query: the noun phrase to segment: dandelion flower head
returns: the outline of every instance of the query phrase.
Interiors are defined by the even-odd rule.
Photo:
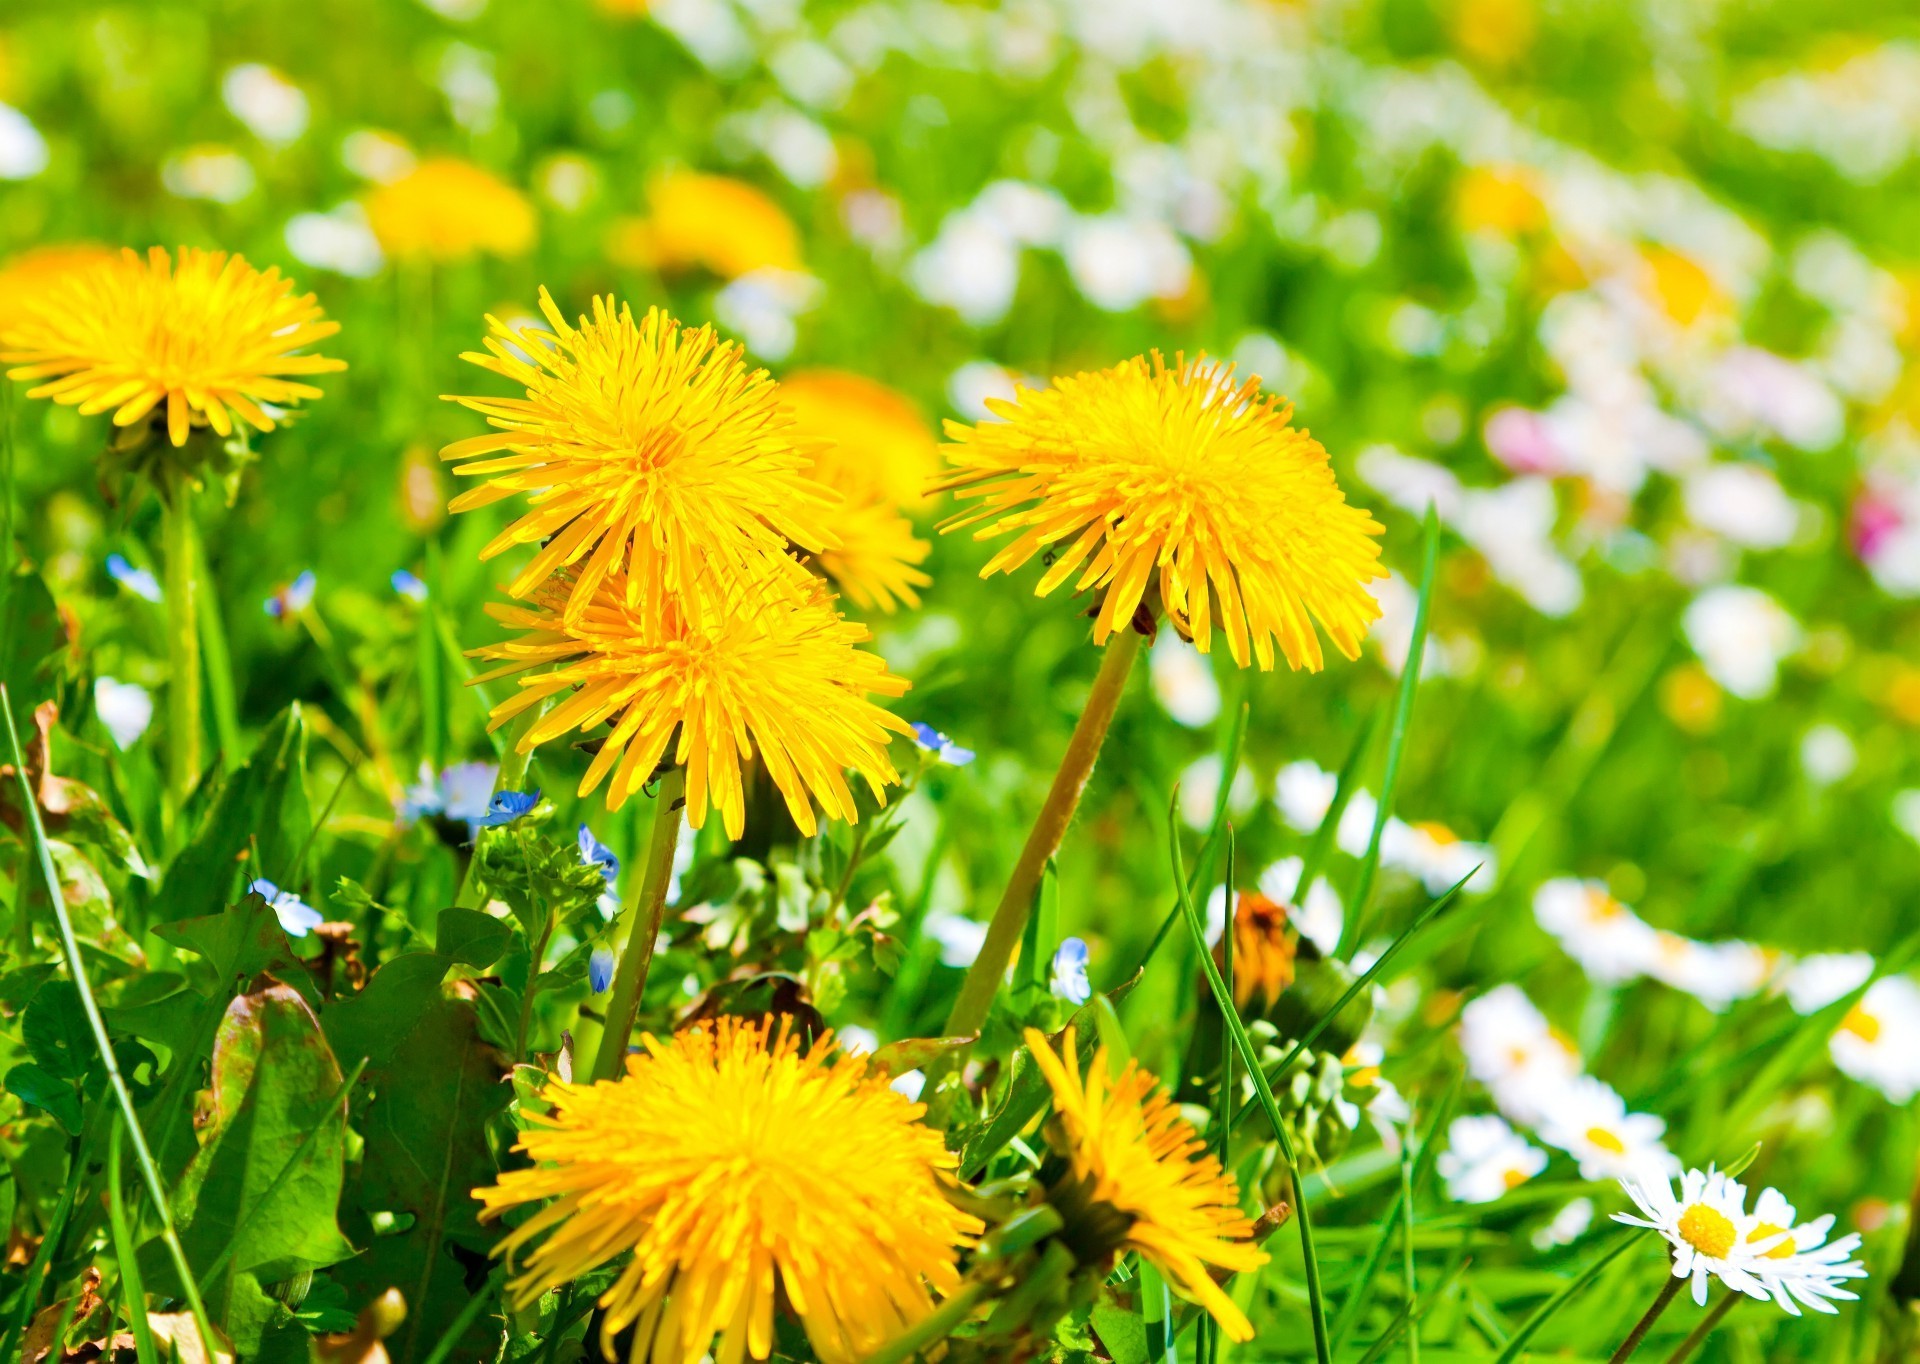
[[[384,250],[395,257],[450,262],[466,260],[483,253],[505,258],[523,256],[532,246],[538,233],[534,206],[522,192],[475,164],[452,158],[428,158],[404,174],[374,188],[364,200],[368,221]]]
[[[293,402],[322,396],[301,378],[345,369],[344,362],[301,351],[338,331],[311,294],[299,295],[275,267],[259,272],[241,256],[183,247],[177,259],[155,247],[144,258],[129,249],[110,261],[70,272],[26,301],[25,314],[6,334],[0,358],[15,366],[9,378],[39,382],[27,395],[75,406],[86,416],[111,411],[114,426],[129,427],[160,413],[173,446],[183,446],[196,425],[229,437],[238,422],[271,432]]]
[[[118,252],[105,247],[82,244],[40,246],[16,255],[0,266],[0,344],[4,344],[8,331],[29,313],[28,305],[31,300],[62,285],[73,276],[118,259]]]
[[[679,170],[660,176],[648,186],[649,215],[618,225],[609,244],[610,254],[626,263],[670,272],[698,267],[729,280],[763,269],[793,272],[802,268],[799,234],[791,219],[777,203],[754,185],[731,177]]]
[[[980,504],[943,524],[943,531],[983,523],[975,539],[1014,534],[981,573],[1010,572],[1042,552],[1053,558],[1035,589],[1043,597],[1078,574],[1075,589],[1104,591],[1093,632],[1097,644],[1130,622],[1156,574],[1160,600],[1175,625],[1205,653],[1218,626],[1236,663],[1271,669],[1277,645],[1291,667],[1318,670],[1324,661],[1316,625],[1350,659],[1380,609],[1365,584],[1385,573],[1378,564],[1380,523],[1345,501],[1322,445],[1291,423],[1291,407],[1261,392],[1258,378],[1236,385],[1230,367],[1177,356],[1171,367],[1156,353],[1103,370],[1059,379],[1042,391],[1019,387],[1013,400],[987,400],[998,421],[948,424],[950,472],[939,486]]]
[[[824,522],[835,495],[808,476],[816,449],[799,436],[767,372],[747,368],[739,345],[720,341],[709,326],[689,331],[656,307],[639,320],[609,296],[594,298],[592,314],[571,327],[544,288],[539,302],[552,331],[512,327],[491,317],[486,353],[463,358],[524,387],[525,398],[458,397],[453,400],[487,417],[495,431],[453,443],[441,452],[460,476],[484,481],[453,499],[450,510],[462,512],[527,493],[528,509],[480,551],[485,560],[523,543],[542,546],[507,586],[511,596],[526,597],[560,570],[577,564],[570,612],[583,609],[610,573],[621,572],[630,603],[696,591],[704,577],[724,583],[781,563],[806,576],[787,555],[788,542],[816,552],[833,544]]]
[[[821,1038],[805,1053],[788,1029],[725,1017],[663,1040],[647,1035],[622,1078],[589,1086],[550,1081],[551,1115],[532,1118],[518,1145],[535,1163],[475,1192],[491,1217],[514,1207],[554,1200],[507,1235],[496,1253],[512,1254],[539,1240],[520,1262],[511,1293],[520,1306],[625,1252],[633,1258],[602,1296],[601,1346],[611,1360],[615,1335],[633,1326],[632,1364],[768,1358],[773,1349],[776,1303],[791,1307],[823,1362],[851,1364],[933,1309],[933,1296],[958,1287],[957,1254],[982,1228],[944,1196],[955,1160],[937,1131],[918,1121],[925,1109],[890,1088],[888,1077]]]
[[[828,445],[817,461],[816,476],[839,488],[858,486],[905,510],[925,503],[929,486],[941,471],[938,445],[922,413],[905,396],[866,376],[832,369],[809,369],[789,374],[781,382],[781,394],[803,433]]]
[[[911,734],[910,725],[866,699],[870,693],[901,696],[908,686],[878,656],[855,647],[869,637],[865,627],[840,617],[820,584],[797,596],[786,582],[766,579],[721,601],[716,594],[666,602],[658,612],[632,607],[622,574],[604,579],[582,609],[569,618],[566,574],[536,593],[530,604],[490,604],[488,612],[519,635],[474,652],[501,665],[476,681],[522,674],[519,693],[493,710],[494,727],[549,697],[560,698],[521,738],[522,751],[571,731],[611,724],[578,789],[583,797],[608,780],[608,807],[616,808],[651,779],[663,758],[687,767],[687,822],[700,829],[710,808],[720,810],[729,838],[744,832],[746,763],[757,754],[803,832],[816,833],[815,800],[829,817],[853,821],[858,812],[844,772],[853,768],[883,803],[885,786],[900,780],[886,750],[893,734]]]
[[[1251,1339],[1252,1325],[1208,1272],[1209,1265],[1235,1272],[1251,1271],[1268,1262],[1265,1253],[1251,1243],[1252,1225],[1240,1208],[1237,1185],[1181,1116],[1155,1078],[1130,1061],[1118,1078],[1110,1081],[1105,1048],[1099,1049],[1084,1079],[1078,1069],[1075,1029],[1067,1028],[1058,1055],[1038,1030],[1026,1030],[1026,1043],[1052,1089],[1059,1123],[1065,1135],[1070,1176],[1056,1185],[1050,1200],[1069,1217],[1068,1237],[1073,1235],[1073,1211],[1096,1209],[1125,1223],[1124,1238],[1115,1249],[1135,1249],[1157,1266],[1180,1292],[1203,1305],[1235,1341]]]

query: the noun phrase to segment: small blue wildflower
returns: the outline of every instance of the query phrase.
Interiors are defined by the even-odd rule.
[[[615,960],[613,952],[606,948],[598,948],[591,952],[588,969],[589,983],[594,994],[605,993],[611,985],[614,973]]]
[[[578,829],[578,845],[582,865],[601,869],[605,885],[598,901],[598,906],[603,917],[609,921],[617,915],[620,906],[617,887],[620,864],[618,856],[595,837],[584,822]]]
[[[313,570],[305,570],[290,583],[281,588],[263,602],[264,612],[273,618],[284,620],[299,614],[311,606],[316,592],[317,580]]]
[[[291,937],[303,937],[324,922],[323,916],[316,910],[306,904],[290,891],[283,891],[270,881],[260,877],[249,883],[249,891],[262,897],[273,910],[283,930]]]
[[[505,791],[495,793],[490,800],[487,813],[479,818],[469,822],[477,828],[496,828],[511,824],[528,813],[538,804],[541,797],[541,788],[535,788],[529,792]]]
[[[955,766],[963,766],[972,762],[976,756],[974,751],[955,744],[949,737],[923,722],[915,722],[912,727],[914,742],[922,750],[931,754],[939,761]]]
[[[419,769],[417,782],[407,787],[396,807],[397,815],[403,826],[434,815],[468,824],[470,842],[490,812],[492,794],[499,770],[496,765],[480,762],[459,763],[448,767],[436,779],[431,767],[423,761]]]
[[[158,603],[162,598],[162,588],[151,570],[135,567],[121,554],[115,553],[108,556],[104,566],[112,579],[133,594],[149,602]]]
[[[1078,937],[1068,937],[1060,946],[1052,958],[1052,972],[1050,986],[1052,993],[1076,1005],[1085,1003],[1092,993],[1088,976],[1089,948],[1085,941]]]
[[[422,579],[408,570],[403,568],[394,570],[390,580],[394,591],[403,597],[415,602],[424,602],[428,595],[427,585]]]

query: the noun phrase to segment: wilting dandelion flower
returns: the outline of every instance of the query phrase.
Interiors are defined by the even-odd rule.
[[[502,1174],[496,1186],[475,1190],[490,1218],[516,1206],[555,1200],[510,1232],[495,1252],[512,1255],[532,1243],[510,1292],[519,1306],[625,1253],[633,1257],[602,1295],[601,1346],[611,1360],[616,1335],[632,1326],[631,1362],[766,1359],[772,1354],[777,1303],[792,1309],[822,1361],[845,1364],[864,1356],[932,1309],[934,1295],[958,1287],[957,1253],[982,1227],[948,1201],[944,1189],[956,1161],[936,1130],[917,1121],[924,1109],[889,1087],[889,1077],[821,1039],[804,1055],[794,1034],[730,1017],[662,1040],[648,1035],[621,1079],[588,1086],[549,1081],[552,1116],[534,1117],[518,1143],[535,1166]]]
[[[260,272],[241,257],[183,247],[177,261],[157,247],[144,258],[129,249],[111,262],[71,272],[27,301],[22,317],[6,332],[0,358],[16,366],[8,377],[40,383],[27,394],[74,406],[85,416],[110,411],[115,427],[130,427],[160,413],[173,446],[183,446],[194,426],[206,426],[222,437],[233,434],[236,420],[264,432],[273,430],[289,404],[322,395],[300,377],[344,370],[345,362],[299,351],[337,332],[339,324],[325,320],[313,294],[299,295],[275,267]]]
[[[1613,1220],[1658,1231],[1673,1247],[1673,1277],[1692,1280],[1692,1296],[1697,1304],[1705,1304],[1709,1279],[1717,1277],[1730,1288],[1764,1301],[1771,1296],[1753,1272],[1757,1252],[1743,1237],[1754,1225],[1745,1210],[1745,1188],[1721,1171],[1690,1169],[1684,1173],[1678,1198],[1668,1175],[1652,1172],[1619,1180],[1641,1214],[1616,1213]]]
[[[620,572],[626,603],[656,607],[663,595],[691,593],[702,579],[752,576],[785,559],[788,541],[815,552],[832,544],[823,516],[834,506],[834,494],[807,476],[816,450],[800,438],[765,371],[747,369],[738,345],[720,342],[710,327],[689,331],[657,308],[638,321],[610,297],[595,298],[592,317],[570,327],[544,288],[539,303],[553,331],[514,327],[489,317],[488,355],[467,354],[471,362],[525,387],[526,398],[459,397],[454,400],[488,418],[497,431],[456,442],[441,452],[461,476],[486,480],[449,504],[458,513],[528,492],[530,508],[481,550],[483,560],[525,543],[543,546],[507,586],[511,595],[526,598],[561,569],[577,564],[568,615],[581,611],[610,574]]]
[[[1258,995],[1262,1010],[1271,1009],[1294,979],[1296,950],[1293,939],[1288,936],[1288,912],[1285,905],[1260,892],[1242,892],[1238,897],[1233,920],[1234,975],[1232,985],[1236,1008],[1243,1009]],[[1224,952],[1216,947],[1216,958],[1224,962]]]
[[[447,262],[465,260],[482,253],[509,258],[524,254],[534,243],[538,225],[531,202],[517,189],[477,165],[451,158],[434,158],[420,162],[405,173],[371,190],[364,203],[368,221],[382,248],[392,256]]]
[[[1290,666],[1317,670],[1324,660],[1314,622],[1351,659],[1379,608],[1365,584],[1380,575],[1377,521],[1344,500],[1323,447],[1291,422],[1291,407],[1261,392],[1258,379],[1235,385],[1230,367],[1178,357],[1170,369],[1156,352],[1102,371],[1061,378],[1043,390],[1019,388],[1013,401],[989,401],[998,421],[949,425],[951,472],[939,486],[981,505],[946,522],[943,531],[984,523],[975,538],[1016,535],[982,570],[983,576],[1016,569],[1040,553],[1055,556],[1035,588],[1046,596],[1078,573],[1075,589],[1104,591],[1093,634],[1098,644],[1131,621],[1156,573],[1159,599],[1179,629],[1206,653],[1217,624],[1236,663],[1273,667],[1276,639]]]
[[[1260,1268],[1269,1257],[1250,1241],[1253,1225],[1240,1209],[1237,1184],[1218,1164],[1151,1075],[1130,1061],[1118,1078],[1110,1080],[1105,1047],[1098,1051],[1084,1079],[1078,1071],[1075,1029],[1067,1028],[1059,1055],[1038,1030],[1026,1030],[1026,1043],[1052,1090],[1069,1169],[1049,1192],[1049,1201],[1067,1219],[1070,1235],[1080,1220],[1104,1257],[1134,1249],[1160,1269],[1172,1286],[1206,1308],[1235,1341],[1252,1339],[1251,1323],[1209,1274],[1208,1265],[1239,1273]]]
[[[702,828],[709,808],[719,809],[731,839],[744,832],[744,763],[758,755],[803,832],[815,833],[814,800],[831,818],[858,818],[843,770],[854,768],[879,800],[898,776],[886,752],[891,733],[910,734],[909,725],[865,699],[869,692],[898,697],[908,686],[879,657],[854,647],[869,636],[865,627],[838,617],[817,581],[810,595],[790,597],[782,584],[742,590],[729,604],[667,601],[656,614],[635,609],[623,574],[606,578],[574,620],[568,621],[568,584],[563,576],[535,595],[532,605],[491,604],[487,611],[520,636],[474,652],[502,664],[477,681],[541,670],[521,679],[519,694],[492,710],[495,728],[548,697],[563,698],[519,740],[523,752],[569,731],[612,723],[578,789],[583,797],[609,778],[607,805],[615,809],[650,780],[663,759],[687,767],[687,821]]]

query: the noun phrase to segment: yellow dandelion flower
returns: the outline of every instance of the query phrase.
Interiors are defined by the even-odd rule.
[[[82,244],[41,246],[19,254],[0,266],[0,344],[4,344],[9,331],[28,315],[30,302],[61,286],[74,276],[118,259],[118,253],[106,247]]]
[[[1130,1061],[1119,1077],[1109,1082],[1106,1049],[1100,1048],[1084,1080],[1077,1070],[1075,1029],[1068,1028],[1057,1056],[1042,1033],[1028,1028],[1025,1041],[1052,1089],[1058,1119],[1067,1139],[1071,1188],[1056,1188],[1052,1201],[1086,1211],[1097,1206],[1107,1223],[1117,1216],[1128,1227],[1113,1253],[1134,1249],[1158,1267],[1170,1284],[1206,1308],[1235,1341],[1252,1339],[1251,1323],[1209,1274],[1209,1264],[1235,1273],[1258,1269],[1269,1257],[1250,1241],[1253,1225],[1240,1209],[1236,1183],[1210,1154],[1152,1076]]]
[[[1157,352],[1102,371],[1061,378],[1042,391],[1018,387],[1013,401],[988,400],[1000,422],[948,423],[950,472],[939,486],[982,504],[942,525],[943,532],[985,521],[975,539],[1018,533],[982,570],[982,577],[1017,568],[1044,551],[1058,556],[1039,580],[1035,595],[1046,596],[1080,570],[1076,590],[1104,590],[1093,637],[1100,644],[1133,618],[1157,569],[1160,601],[1176,625],[1205,653],[1217,618],[1236,663],[1273,667],[1275,638],[1291,667],[1318,670],[1324,661],[1314,621],[1349,659],[1380,609],[1364,584],[1385,574],[1378,564],[1380,525],[1367,513],[1346,503],[1321,444],[1290,424],[1291,407],[1261,392],[1258,378],[1235,385],[1230,366],[1178,357],[1170,369]]]
[[[15,365],[8,377],[24,381],[45,380],[27,394],[71,405],[87,416],[111,410],[115,426],[130,427],[161,408],[173,446],[184,445],[193,426],[206,425],[223,437],[232,434],[236,418],[264,432],[273,430],[284,406],[322,394],[296,377],[343,370],[344,362],[298,351],[337,332],[312,295],[298,295],[275,267],[261,273],[238,256],[183,247],[176,264],[164,249],[153,248],[145,259],[129,249],[111,262],[72,272],[26,303],[26,315],[8,331],[0,359]]]
[[[938,446],[926,419],[910,400],[885,385],[859,374],[827,369],[797,371],[781,380],[781,393],[803,434],[832,445],[821,457],[815,475],[843,491],[857,480],[897,507],[911,510],[925,503],[929,486],[940,472]]]
[[[608,243],[609,253],[619,263],[665,271],[699,268],[729,280],[762,268],[796,272],[802,268],[799,234],[791,219],[777,203],[757,187],[736,178],[680,170],[657,177],[648,187],[648,215],[617,224]]]
[[[918,567],[930,554],[931,544],[915,535],[911,520],[886,501],[841,488],[845,501],[827,515],[825,523],[837,544],[816,556],[816,563],[856,606],[892,613],[901,605],[918,606],[920,599],[918,589],[928,586],[932,579]]]
[[[457,463],[456,475],[487,480],[449,503],[453,512],[464,512],[524,492],[530,508],[480,551],[485,560],[523,543],[543,546],[507,586],[511,596],[526,597],[560,570],[579,564],[572,591],[583,605],[610,573],[621,570],[631,604],[695,591],[703,580],[761,575],[767,563],[788,563],[788,542],[816,552],[833,543],[822,516],[834,506],[834,494],[806,475],[818,451],[801,437],[766,371],[747,368],[740,345],[720,341],[709,326],[690,331],[656,307],[639,322],[610,296],[594,298],[592,316],[570,327],[544,288],[539,303],[552,329],[518,328],[489,317],[488,353],[462,357],[525,388],[526,398],[452,398],[487,418],[496,431],[447,445],[441,458]]]
[[[802,589],[782,578],[736,585],[724,602],[716,592],[662,600],[657,611],[630,606],[624,577],[611,574],[576,614],[569,603],[570,584],[558,578],[525,606],[490,604],[489,613],[522,636],[473,652],[501,664],[478,681],[539,670],[519,680],[520,692],[491,712],[495,728],[548,697],[563,696],[519,741],[522,752],[572,730],[612,723],[578,789],[584,797],[610,776],[607,803],[614,809],[650,780],[664,757],[687,769],[687,821],[700,829],[710,807],[720,810],[730,839],[744,832],[744,764],[757,755],[804,833],[816,833],[815,800],[829,817],[854,821],[858,812],[844,770],[856,770],[879,801],[899,777],[886,752],[892,733],[910,734],[911,726],[866,699],[869,693],[899,697],[909,686],[877,656],[854,647],[869,637],[866,627],[840,617],[817,579]]]
[[[925,1109],[890,1088],[887,1076],[821,1038],[804,1057],[792,1032],[725,1017],[662,1042],[649,1034],[619,1080],[584,1086],[549,1080],[552,1115],[532,1118],[518,1145],[536,1166],[503,1174],[497,1186],[475,1190],[489,1218],[518,1205],[555,1200],[504,1238],[495,1253],[511,1254],[540,1236],[510,1291],[520,1306],[625,1252],[634,1258],[600,1298],[602,1351],[614,1359],[614,1337],[633,1325],[632,1364],[689,1364],[707,1354],[729,1364],[771,1356],[777,1302],[792,1309],[825,1364],[852,1364],[932,1310],[933,1296],[958,1287],[957,1254],[982,1228],[943,1195],[956,1162],[937,1131],[918,1121]]]
[[[369,223],[385,251],[396,257],[448,262],[462,261],[482,253],[511,258],[526,254],[537,237],[537,221],[531,201],[517,189],[481,167],[455,158],[428,158],[404,174],[373,189],[363,201]]]

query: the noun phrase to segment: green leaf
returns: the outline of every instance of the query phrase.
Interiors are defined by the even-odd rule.
[[[292,987],[275,985],[231,1001],[215,1039],[212,1069],[213,1116],[199,1152],[175,1191],[175,1203],[190,1264],[202,1274],[231,1246],[230,1269],[268,1282],[335,1263],[355,1253],[334,1221],[344,1180],[345,1105],[335,1103],[343,1077],[312,1010]]]
[[[1147,1364],[1150,1357],[1146,1327],[1139,1312],[1104,1299],[1091,1309],[1091,1326],[1115,1364]]]
[[[5,1078],[5,1089],[25,1103],[51,1114],[69,1135],[78,1135],[82,1122],[82,1110],[78,1092],[71,1082],[56,1077],[35,1063],[24,1062],[11,1067]]]
[[[483,968],[498,960],[512,941],[512,931],[508,924],[482,911],[459,907],[441,909],[437,922],[435,947],[438,953],[456,964]]]
[[[414,1219],[404,1232],[375,1238],[364,1254],[333,1270],[353,1306],[363,1306],[391,1286],[398,1289],[408,1305],[407,1318],[386,1345],[394,1360],[420,1359],[458,1319],[480,1281],[468,1282],[467,1264],[482,1261],[495,1237],[480,1225],[472,1189],[494,1182],[497,1172],[487,1126],[512,1100],[505,1057],[482,1041],[473,1005],[465,999],[448,999],[433,991],[427,1008],[368,1073],[375,1094],[364,1115],[365,1152],[355,1198],[362,1213],[408,1213]],[[457,1358],[490,1356],[502,1320],[492,1312],[478,1316],[464,1334]]]
[[[186,985],[186,978],[175,972],[154,972],[137,975],[120,995],[118,1005],[101,1010],[111,1032],[161,1044],[176,1056],[192,1048],[198,1039],[200,1011],[207,1001]]]
[[[34,1061],[49,1074],[63,1080],[73,1080],[83,1076],[97,1053],[78,990],[72,982],[64,979],[54,979],[47,982],[35,993],[25,1012],[22,1025],[23,1040]]]
[[[154,918],[161,923],[189,918],[213,904],[230,902],[236,876],[274,880],[288,875],[312,828],[312,816],[305,789],[306,722],[297,702],[279,715],[267,728],[246,764],[220,786],[193,838],[174,859],[154,905]],[[257,845],[257,859],[243,862],[243,856]]]
[[[247,894],[236,904],[211,915],[156,924],[152,931],[160,939],[204,957],[224,983],[266,971],[301,970],[276,916],[259,895]]]
[[[389,1064],[396,1049],[440,999],[439,986],[452,964],[452,959],[437,953],[405,953],[378,967],[359,994],[332,1002],[323,1015],[323,1025],[335,1054],[350,1066],[365,1058],[376,1070]]]
[[[28,713],[41,702],[52,696],[57,686],[57,661],[65,643],[65,634],[54,599],[39,574],[9,571],[4,598],[0,603],[0,681],[7,686],[15,706]]]

